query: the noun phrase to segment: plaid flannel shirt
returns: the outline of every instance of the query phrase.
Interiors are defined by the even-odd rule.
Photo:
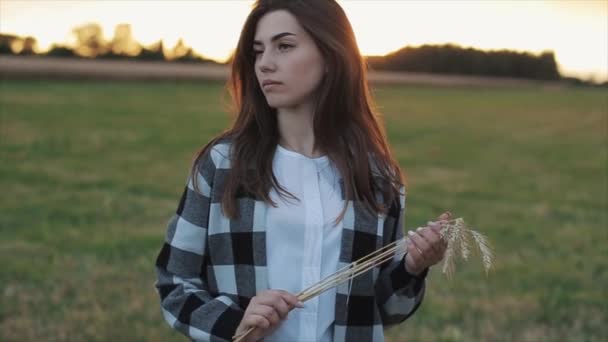
[[[196,175],[190,175],[175,214],[169,222],[165,241],[156,260],[157,279],[155,286],[160,297],[162,314],[169,325],[194,341],[230,341],[236,330],[252,297],[268,288],[265,227],[265,212],[268,204],[246,195],[238,198],[239,218],[235,220],[226,219],[221,210],[220,195],[230,167],[229,141],[223,141],[216,144],[198,164]],[[403,253],[390,261],[365,273],[350,281],[337,286],[333,341],[370,341],[379,342],[384,340],[384,328],[404,321],[417,310],[423,299],[428,268],[418,277],[405,272]],[[344,219],[338,269],[404,236],[402,225],[405,206],[405,192],[403,188],[400,197],[385,216],[372,214],[359,202],[349,201]],[[197,177],[200,192],[194,192],[192,177]]]

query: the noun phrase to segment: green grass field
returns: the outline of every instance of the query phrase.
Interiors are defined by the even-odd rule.
[[[493,242],[496,255],[495,269],[486,277],[478,259],[458,264],[455,278],[448,282],[436,266],[429,274],[426,297],[420,310],[403,325],[387,330],[388,341],[598,341],[608,339],[607,258],[608,95],[605,89],[517,89],[441,88],[406,86],[375,87],[374,91],[386,121],[390,142],[410,182],[406,226],[413,229],[447,210],[464,218]],[[158,297],[154,289],[154,260],[165,235],[165,225],[177,205],[193,153],[230,122],[221,105],[222,84],[202,83],[7,81],[0,83],[0,225],[0,341],[153,341],[184,340],[161,319]]]

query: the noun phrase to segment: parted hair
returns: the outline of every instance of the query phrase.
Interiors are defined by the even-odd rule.
[[[336,222],[343,218],[348,200],[359,201],[372,212],[386,213],[391,205],[399,201],[399,192],[405,181],[402,171],[391,153],[380,114],[375,108],[367,80],[367,65],[359,50],[352,27],[343,10],[334,0],[259,0],[254,5],[243,26],[237,46],[231,57],[231,71],[227,86],[232,102],[234,119],[230,127],[212,139],[195,154],[190,174],[195,174],[199,162],[219,140],[229,139],[231,143],[230,155],[231,169],[222,191],[222,210],[227,217],[234,218],[238,215],[238,197],[243,194],[249,194],[271,205],[276,206],[270,197],[270,191],[273,187],[281,196],[295,197],[279,184],[272,171],[272,161],[279,139],[276,109],[269,106],[256,78],[253,42],[258,21],[267,13],[277,10],[285,10],[292,14],[307,33],[312,37],[324,60],[327,70],[317,90],[318,95],[313,117],[315,148],[327,155],[341,175],[345,201],[344,209]]]

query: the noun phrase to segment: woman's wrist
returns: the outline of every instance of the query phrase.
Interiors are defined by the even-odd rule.
[[[411,269],[409,268],[407,262],[404,262],[404,267],[406,272],[411,275],[415,276],[419,276],[423,271],[424,270],[419,270]]]
[[[404,256],[403,262],[403,266],[406,273],[414,277],[419,278],[425,278],[429,270],[429,266],[423,269],[411,269],[411,268],[406,261],[406,259]]]

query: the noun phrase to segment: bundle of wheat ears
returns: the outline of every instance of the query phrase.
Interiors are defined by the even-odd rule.
[[[442,271],[449,279],[455,272],[455,259],[460,256],[466,261],[471,253],[471,240],[475,245],[480,255],[486,275],[493,264],[493,253],[487,239],[477,231],[470,229],[462,218],[440,221],[442,227],[440,231],[441,236],[447,243],[447,248],[444,255]],[[302,303],[334,287],[358,276],[392,259],[396,255],[405,255],[408,237],[404,237],[373,252],[355,261],[315,284],[300,292],[296,296]],[[256,328],[252,327],[238,335],[233,336],[233,341],[238,342],[242,340]]]

